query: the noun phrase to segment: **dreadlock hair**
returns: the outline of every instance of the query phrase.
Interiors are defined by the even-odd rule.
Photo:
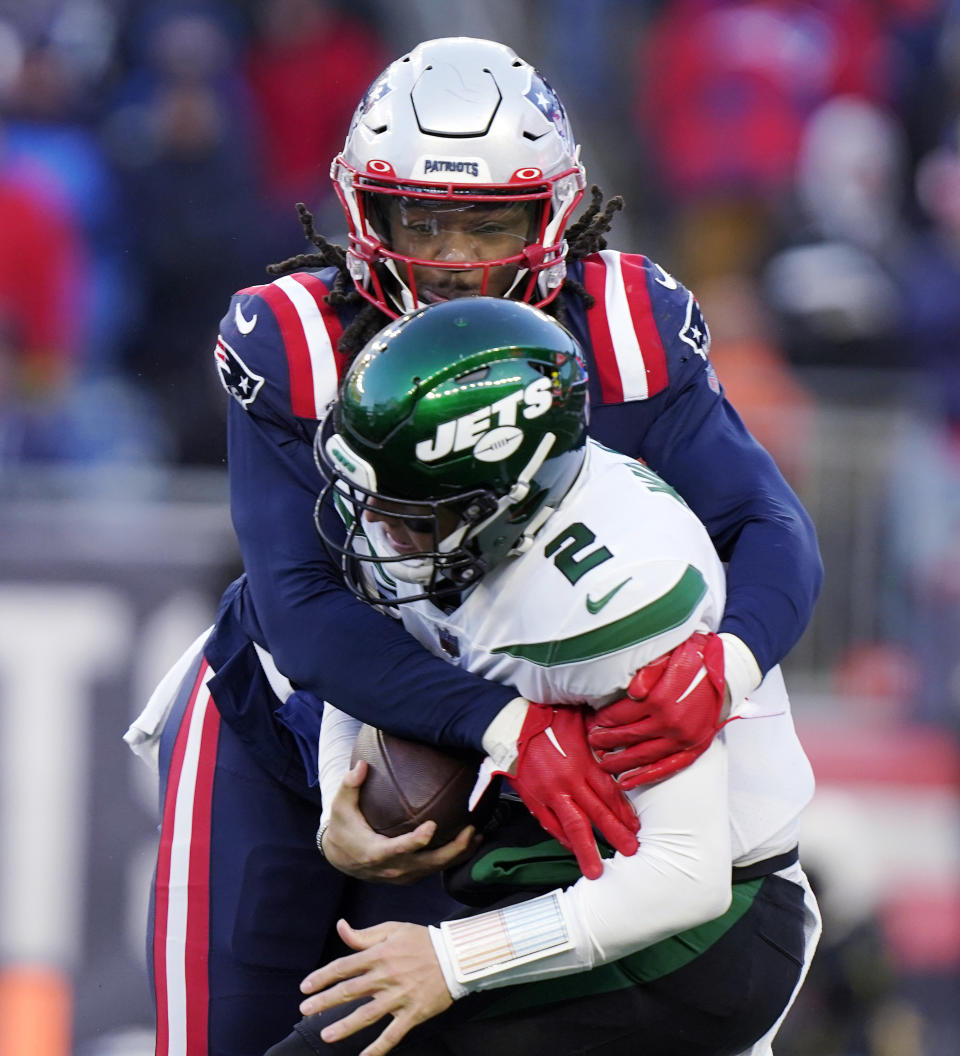
[[[391,319],[383,311],[363,297],[354,286],[346,265],[346,251],[343,247],[331,242],[315,230],[311,213],[303,202],[296,205],[300,222],[308,241],[316,248],[317,252],[300,254],[267,266],[267,273],[277,277],[308,268],[336,267],[337,272],[332,288],[324,300],[333,307],[360,304],[360,309],[350,324],[345,327],[338,343],[338,350],[350,360]]]
[[[349,274],[346,263],[346,250],[341,246],[331,242],[315,230],[312,215],[303,202],[295,206],[308,241],[317,251],[297,255],[267,266],[267,273],[276,277],[311,268],[335,267],[337,272],[333,285],[325,300],[333,307],[360,304],[360,309],[350,324],[345,327],[338,343],[338,350],[350,360],[381,329],[390,321],[390,317],[358,292]],[[610,230],[614,214],[623,208],[623,197],[618,195],[603,203],[603,191],[594,184],[591,189],[591,203],[567,234],[569,259],[580,259],[605,248],[607,244],[604,235]],[[586,308],[593,307],[595,299],[580,282],[568,277],[561,288],[578,296]],[[562,324],[566,323],[568,314],[560,298],[555,298],[543,309]]]
[[[622,196],[616,195],[603,204],[604,194],[599,186],[591,185],[591,202],[579,219],[567,231],[568,257],[573,260],[581,259],[607,247],[605,235],[611,228],[614,214],[623,209],[624,203]],[[578,296],[587,309],[594,307],[595,299],[579,281],[566,277],[561,288]],[[561,324],[566,324],[568,313],[559,298],[555,298],[545,309],[556,317]]]

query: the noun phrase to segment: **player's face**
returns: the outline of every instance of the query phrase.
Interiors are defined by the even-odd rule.
[[[423,507],[413,506],[377,499],[377,509],[365,508],[363,518],[372,523],[382,523],[391,546],[400,554],[413,554],[433,551],[434,545],[433,520],[423,517]],[[455,529],[460,520],[453,511],[440,507],[437,514],[437,539],[438,543]]]
[[[402,198],[393,198],[387,208],[391,249],[405,256],[451,265],[464,264],[464,268],[414,266],[413,272],[418,298],[423,304],[483,293],[489,296],[503,296],[509,289],[519,269],[514,265],[501,265],[485,269],[465,265],[494,261],[517,256],[534,237],[536,202],[516,202],[504,205],[482,203],[460,204],[453,202],[424,203]],[[489,276],[483,288],[485,273]]]

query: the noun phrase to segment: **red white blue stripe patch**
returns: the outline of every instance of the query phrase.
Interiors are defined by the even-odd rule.
[[[292,412],[297,417],[315,419],[321,418],[329,403],[336,397],[339,375],[344,366],[343,359],[335,349],[343,330],[335,314],[323,300],[329,291],[319,279],[307,273],[297,273],[282,277],[257,290],[271,308],[278,323],[288,362]]]
[[[644,257],[605,250],[584,263],[584,285],[596,301],[595,307],[586,312],[596,368],[600,382],[603,402],[617,403],[646,399],[667,388],[668,376],[665,351],[652,311]]]

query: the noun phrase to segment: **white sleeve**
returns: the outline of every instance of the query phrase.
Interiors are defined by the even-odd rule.
[[[732,860],[727,799],[727,752],[722,733],[698,760],[672,777],[630,796],[641,822],[639,851],[629,858],[618,854],[606,863],[598,882],[582,879],[564,893],[587,934],[595,954],[595,963],[616,959],[722,914],[730,905]]]
[[[325,701],[318,750],[318,773],[323,807],[320,828],[328,822],[330,806],[346,772],[350,767],[350,761],[355,739],[363,723]]]
[[[635,790],[629,794],[641,821],[639,850],[630,858],[617,854],[605,862],[602,876],[596,880],[581,879],[570,888],[498,910],[443,924],[430,930],[449,989],[453,995],[582,971],[600,963],[618,959],[679,932],[722,915],[730,905],[732,864],[727,799],[727,752],[722,732],[704,754],[686,769],[656,785]]]

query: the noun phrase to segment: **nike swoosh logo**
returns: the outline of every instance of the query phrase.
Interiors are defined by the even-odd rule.
[[[259,315],[255,313],[249,321],[243,316],[239,302],[235,308],[235,321],[237,328],[242,335],[246,335],[250,333],[256,325]]]
[[[547,727],[544,733],[551,742],[560,755],[566,758],[567,754],[563,749],[558,740],[555,733],[551,727]]]
[[[595,601],[588,595],[586,599],[586,607],[589,613],[596,614],[617,594],[619,590],[629,582],[632,577],[628,578],[615,587],[605,595]]]
[[[654,262],[654,266],[660,273],[662,277],[654,276],[656,282],[667,288],[673,290],[678,289],[678,282],[673,276],[668,273],[658,264]]]

